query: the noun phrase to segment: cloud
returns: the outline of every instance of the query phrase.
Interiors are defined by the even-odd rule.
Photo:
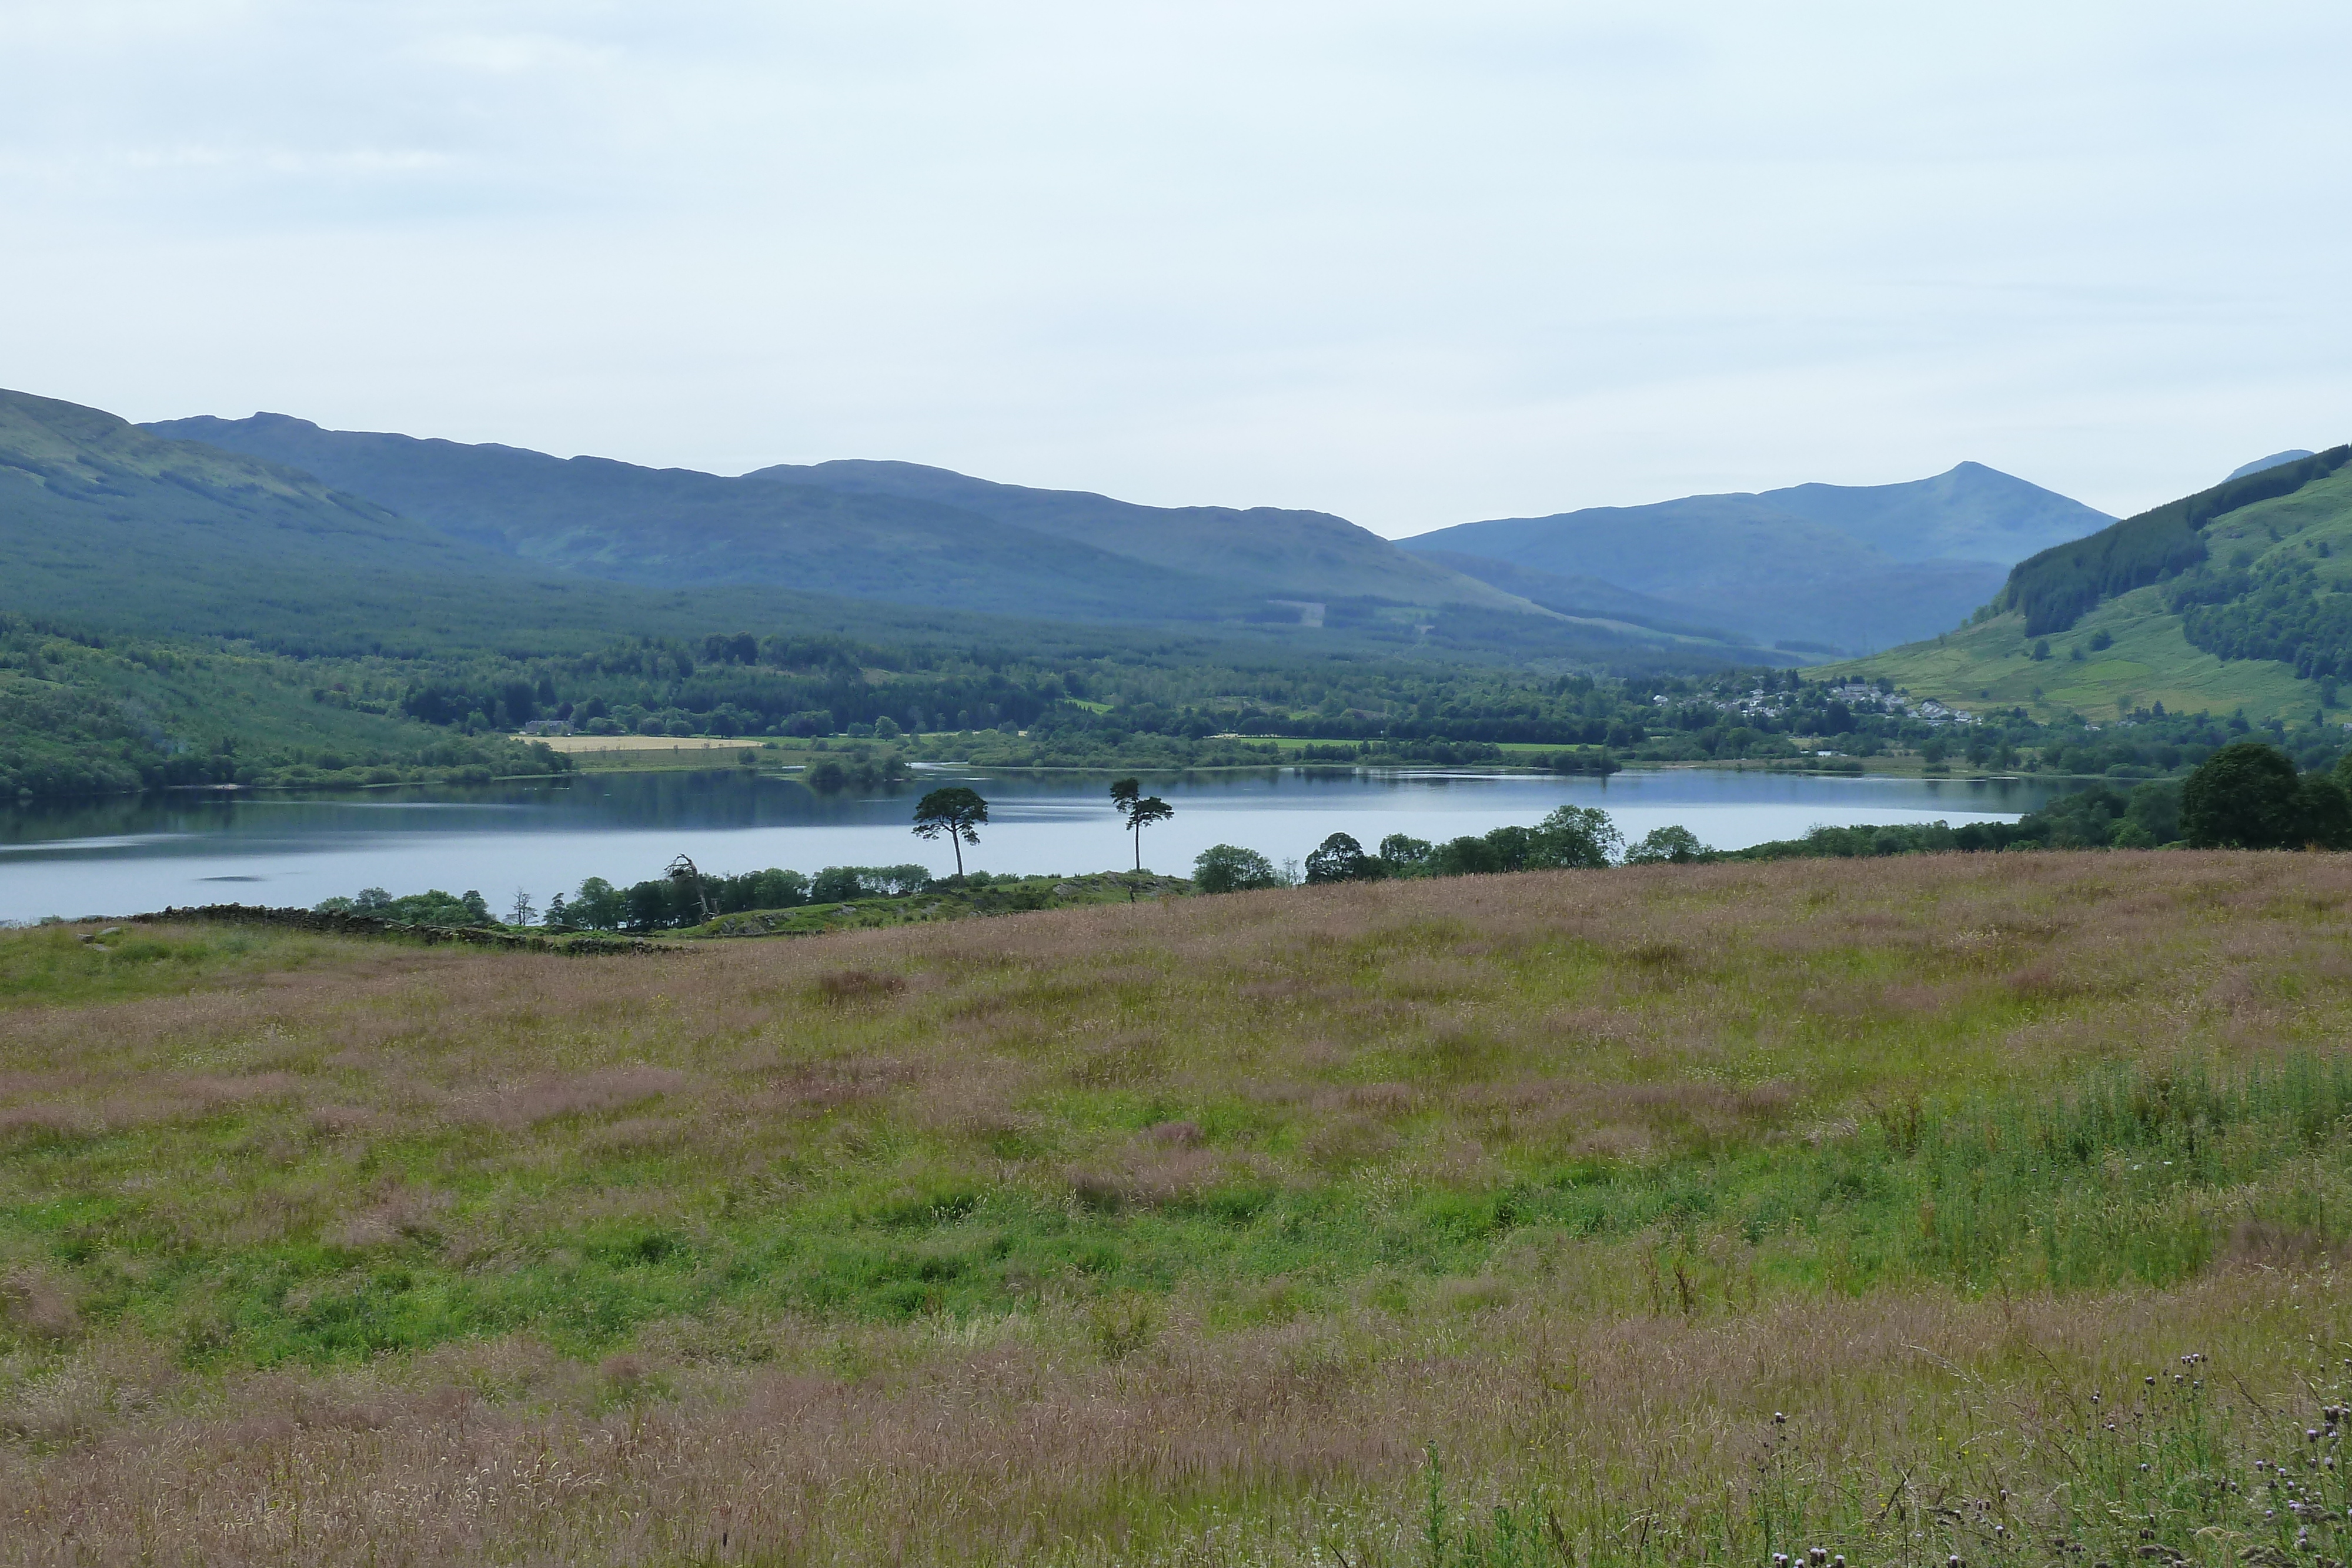
[[[1973,456],[2120,511],[2180,493],[2263,451],[2335,441],[2352,421],[2352,335],[2338,277],[2352,222],[2314,173],[2352,127],[2331,75],[2352,30],[2339,7],[1988,4],[1957,12],[1840,5],[1228,4],[593,4],[21,0],[0,16],[13,91],[0,102],[0,200],[12,221],[0,284],[41,305],[11,329],[10,381],[144,417],[275,407],[324,421],[730,470],[792,457],[896,456],[1160,500],[1317,505],[1397,533],[1480,517],[1793,482],[1908,478]]]

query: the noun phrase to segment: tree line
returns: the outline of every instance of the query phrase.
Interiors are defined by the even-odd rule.
[[[1303,861],[1278,866],[1257,850],[1222,842],[1201,852],[1192,868],[1194,892],[1211,894],[1345,883],[1709,862],[2102,848],[2352,850],[2352,756],[2327,770],[2303,771],[2279,748],[2248,739],[2223,747],[2182,780],[2150,780],[2125,792],[2101,784],[2055,800],[2015,822],[1892,824],[1815,828],[1803,838],[1725,852],[1707,847],[1685,825],[1661,826],[1630,845],[1605,810],[1562,804],[1533,826],[1507,825],[1439,843],[1392,833],[1370,851],[1347,832],[1329,833]],[[961,848],[980,843],[989,802],[967,786],[930,790],[916,806],[913,832],[955,846],[957,873],[939,879],[925,865],[828,866],[813,876],[776,868],[734,875],[662,876],[624,887],[590,876],[573,894],[553,898],[542,916],[519,892],[508,923],[551,929],[647,932],[691,927],[718,915],[893,896],[987,882],[988,873],[964,872]],[[478,891],[454,895],[436,890],[396,899],[372,888],[354,897],[330,898],[316,907],[419,924],[484,925],[493,918]],[[1142,831],[1173,817],[1174,809],[1129,778],[1113,783],[1110,795],[1140,870]]]

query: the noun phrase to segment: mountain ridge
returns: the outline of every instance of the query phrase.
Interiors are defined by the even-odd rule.
[[[2241,465],[2225,476],[2224,482],[2246,477],[2267,469],[2289,463],[2309,458],[2317,455],[2307,449],[2287,449]]]
[[[1117,619],[1137,601],[1159,605],[1166,619],[1211,619],[1236,612],[1243,601],[1228,587],[1201,579],[1147,571],[1102,549],[1036,550],[1029,537],[951,508],[898,497],[851,498],[819,487],[750,483],[686,469],[653,469],[592,455],[565,458],[497,444],[464,444],[390,433],[331,431],[289,415],[260,414],[237,422],[202,416],[146,425],[155,433],[274,460],[453,535],[568,572],[656,588],[693,588],[731,583],[947,608],[1017,611],[1080,619]]]
[[[1549,613],[1470,579],[1423,565],[1342,518],[1271,509],[1147,508],[1078,493],[1030,491],[913,465],[842,463],[729,476],[388,433],[333,431],[285,414],[259,414],[235,421],[206,416],[153,423],[149,430],[268,458],[457,535],[574,572],[656,587],[761,583],[887,602],[1085,620],[1217,621],[1262,617],[1266,599],[1390,598],[1407,604],[1459,602],[1542,616]],[[1072,501],[1087,502],[1100,522],[1090,529],[1060,516]],[[1025,497],[1046,528],[1013,516],[1004,496]],[[1254,551],[1292,570],[1255,570]]]
[[[1091,492],[1047,489],[982,479],[942,468],[897,461],[845,459],[807,465],[778,465],[752,471],[747,478],[814,485],[846,493],[895,496],[937,501],[1064,540],[1091,544],[1110,537],[1118,553],[1173,570],[1196,570],[1203,541],[1218,551],[1219,576],[1272,592],[1297,592],[1306,582],[1332,596],[1395,597],[1410,601],[1444,594],[1463,595],[1466,601],[1493,604],[1496,598],[1475,580],[1419,560],[1390,541],[1335,514],[1295,508],[1147,506]]]
[[[2114,520],[2093,508],[1977,463],[1966,462],[1927,479],[1874,487],[1808,484],[1770,491],[1695,496],[1661,502],[1457,525],[1398,541],[1408,551],[1481,556],[1564,577],[1591,577],[1676,606],[1688,622],[1720,624],[1765,641],[1812,640],[1865,648],[1906,642],[1955,624],[1998,590],[2008,564],[2061,537],[2073,538]]]

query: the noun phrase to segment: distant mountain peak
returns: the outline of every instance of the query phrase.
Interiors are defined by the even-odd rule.
[[[1640,507],[1598,507],[1539,517],[1504,518],[1462,525],[1400,541],[1410,551],[1485,558],[1559,579],[1593,580],[1664,604],[1685,624],[1725,626],[1764,640],[1801,639],[1851,647],[1881,647],[1948,629],[1996,591],[2011,564],[2111,524],[2108,515],[1981,463],[1965,459],[1933,477],[1873,486],[1808,483],[1762,492],[1696,496]]]
[[[2231,471],[2223,482],[2236,479],[2315,455],[2315,452],[2305,449],[2289,449],[2250,462]]]

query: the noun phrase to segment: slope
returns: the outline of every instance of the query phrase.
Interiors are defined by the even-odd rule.
[[[568,459],[498,444],[475,445],[390,434],[328,431],[306,421],[265,413],[235,422],[205,417],[161,422],[149,430],[298,467],[336,486],[463,538],[572,573],[665,589],[749,583],[882,601],[1078,619],[1154,620],[1217,618],[1237,613],[1257,597],[1226,583],[1147,567],[1097,548],[1055,539],[925,500],[849,495],[815,486],[730,479],[687,470],[646,468],[592,456]]]
[[[1270,596],[1318,600],[1368,598],[1425,605],[1455,602],[1525,611],[1526,601],[1405,552],[1371,532],[1328,513],[1266,507],[1151,507],[1085,492],[1038,489],[978,479],[944,469],[901,462],[843,460],[805,466],[785,465],[757,470],[747,478],[818,486],[845,495],[900,497],[952,507],[1055,538],[1108,550],[1173,571],[1209,576]]]
[[[1833,528],[1773,508],[1753,497],[1702,497],[1639,507],[1599,508],[1551,517],[1497,520],[1455,527],[1402,542],[1411,551],[1476,554],[1559,576],[1599,579],[1678,607],[1684,618],[1771,641],[1808,641],[1850,649],[1885,646],[1957,622],[1999,587],[2001,567],[1978,562],[1899,562]]]
[[[2307,449],[2287,449],[2241,465],[2227,476],[2225,481],[2245,477],[2267,469],[2314,456],[2315,453]]]
[[[205,444],[164,439],[102,411],[20,392],[0,392],[0,610],[114,634],[241,640],[297,655],[435,654],[459,650],[581,653],[625,637],[702,638],[745,630],[1055,651],[1166,644],[1166,630],[973,613],[741,584],[665,590],[583,577],[472,541],[327,487],[311,476]],[[1189,634],[1192,643],[1262,650],[1273,632],[1223,628]]]
[[[1498,559],[1454,552],[1432,550],[1421,552],[1423,558],[1565,616],[1606,621],[1684,637],[1736,644],[1748,642],[1736,634],[1691,623],[1688,608],[1630,591],[1595,577],[1562,576]]]
[[[2010,563],[2107,526],[2116,519],[2077,501],[1978,463],[1963,461],[1947,473],[1916,481],[1874,486],[1844,486],[1813,483],[1765,492],[1757,497],[1785,512],[1834,528],[1900,561],[1947,559]]]
[[[2042,715],[2071,712],[2099,719],[2161,705],[2168,711],[2234,711],[2306,723],[2340,711],[2339,685],[2352,683],[2352,446],[2261,470],[2136,517],[2018,565],[2000,595],[1966,629],[1844,666],[1858,674],[1892,679],[1923,698],[2025,706]]]
[[[2102,513],[1980,465],[1965,462],[1945,475],[1905,484],[1860,487],[1809,484],[1765,493],[1694,497],[1641,507],[1593,508],[1540,517],[1498,519],[1456,526],[1400,542],[1408,551],[1477,555],[1560,576],[1596,578],[1672,604],[1685,620],[1724,625],[1755,637],[1869,648],[1902,642],[1955,625],[1995,590],[2008,563],[2058,539],[2073,538],[2109,520]]]
[[[361,651],[391,642],[412,648],[450,639],[490,643],[530,625],[598,622],[621,607],[601,601],[594,584],[563,584],[495,552],[331,490],[308,476],[236,454],[159,438],[104,412],[19,392],[0,392],[0,608],[111,629],[250,639],[302,651]]]

